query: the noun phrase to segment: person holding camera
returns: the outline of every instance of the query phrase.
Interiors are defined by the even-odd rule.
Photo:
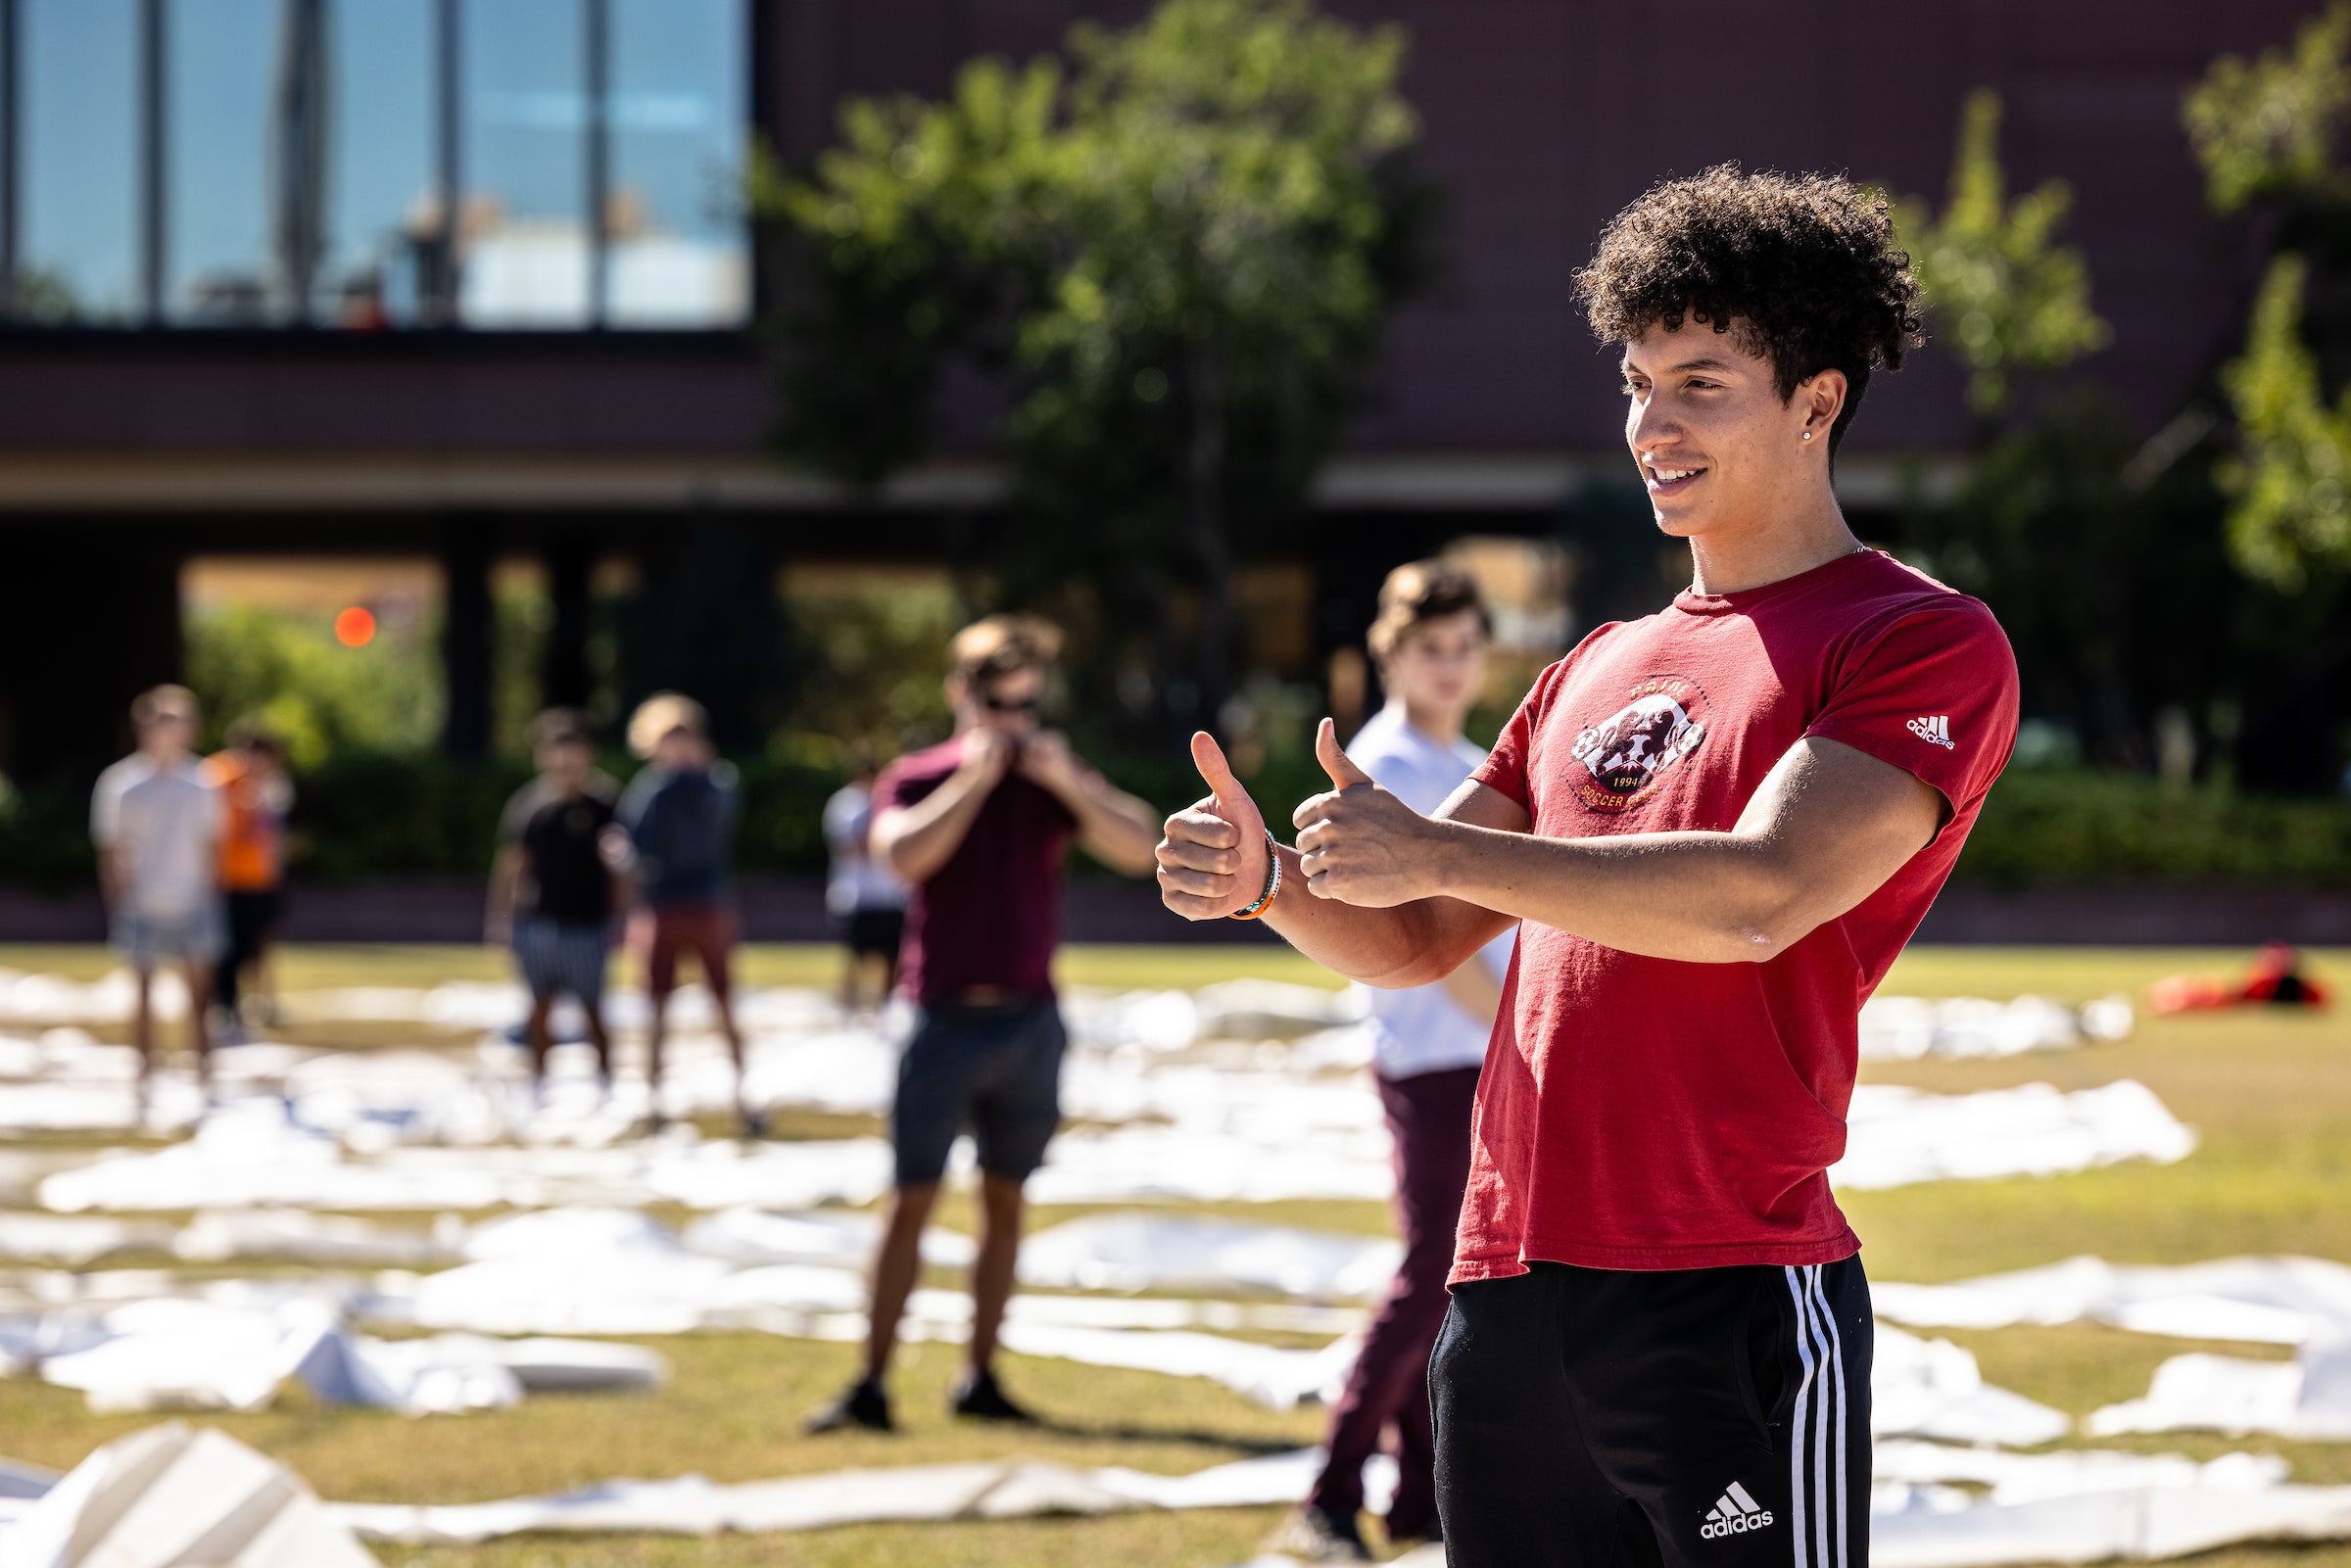
[[[957,1133],[974,1133],[981,1175],[981,1236],[972,1274],[974,1311],[965,1371],[952,1396],[955,1414],[1003,1422],[1033,1419],[1002,1392],[991,1370],[998,1330],[1015,1277],[1024,1186],[1060,1122],[1058,1088],[1066,1038],[1051,977],[1065,855],[1072,839],[1106,866],[1136,878],[1153,872],[1161,827],[1150,806],[1113,786],[1040,721],[1060,636],[1049,624],[1025,616],[989,616],[953,638],[946,690],[957,728],[949,741],[898,760],[876,783],[872,855],[912,888],[902,939],[899,987],[917,1006],[915,1028],[901,1058],[893,1112],[894,1188],[875,1266],[865,1365],[859,1379],[809,1422],[809,1430],[892,1429],[885,1382],[904,1307],[920,1268],[920,1239]]]

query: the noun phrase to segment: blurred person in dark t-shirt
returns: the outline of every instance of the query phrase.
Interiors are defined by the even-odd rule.
[[[731,1007],[730,957],[738,933],[726,861],[741,809],[737,770],[716,758],[701,705],[677,693],[662,692],[642,703],[629,724],[630,748],[649,763],[630,784],[617,811],[633,846],[640,904],[630,920],[629,946],[642,965],[648,995],[648,1067],[654,1119],[659,1119],[666,1009],[676,985],[680,952],[696,955],[736,1066],[738,1110],[747,1137],[764,1134],[764,1117],[744,1098],[744,1046]]]
[[[613,915],[626,904],[627,842],[615,826],[614,782],[596,768],[594,742],[585,716],[568,709],[550,709],[533,722],[538,777],[510,798],[502,818],[499,849],[493,871],[487,927],[490,942],[511,946],[532,998],[526,1026],[535,1093],[543,1092],[552,1007],[558,996],[569,993],[581,1004],[605,1092],[611,1084],[611,1051],[601,1006]]]
[[[811,1431],[892,1425],[884,1384],[903,1308],[918,1272],[920,1239],[957,1132],[974,1132],[981,1171],[982,1231],[972,1275],[974,1313],[965,1370],[952,1397],[954,1413],[992,1420],[1031,1420],[998,1387],[991,1368],[997,1332],[1015,1276],[1025,1180],[1040,1164],[1059,1119],[1058,1082],[1065,1038],[1051,981],[1063,859],[1072,838],[1108,867],[1138,877],[1152,870],[1160,829],[1148,805],[1115,788],[1072,752],[1063,736],[1040,728],[1040,713],[1059,641],[1053,628],[1028,617],[990,616],[952,640],[947,693],[958,727],[953,739],[896,762],[876,783],[872,853],[913,888],[903,939],[899,986],[917,1006],[915,1029],[901,1059],[892,1121],[896,1186],[876,1263],[866,1362],[862,1376],[809,1423]]]

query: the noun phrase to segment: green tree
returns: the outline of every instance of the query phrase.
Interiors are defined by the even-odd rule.
[[[1963,107],[1946,199],[1940,215],[1916,197],[1896,204],[1896,224],[1911,252],[1935,339],[1949,345],[1967,366],[1978,450],[1963,482],[1936,504],[1917,503],[1905,523],[1906,541],[1938,576],[1992,604],[2016,648],[2032,716],[2061,721],[2096,762],[2136,769],[2151,765],[2153,717],[2167,703],[2209,708],[2229,617],[2207,613],[2214,571],[2227,576],[2201,468],[2181,469],[2158,485],[2126,475],[2136,447],[2128,420],[2108,396],[2060,374],[2108,340],[2109,329],[2090,308],[2090,276],[2084,257],[2055,239],[2071,204],[2067,186],[2054,179],[2011,200],[1998,153],[1999,98],[1981,89]]]
[[[958,361],[990,376],[1002,399],[993,436],[1011,470],[1015,527],[989,560],[982,597],[1058,607],[1091,641],[1101,706],[1137,706],[1134,684],[1113,690],[1115,666],[1157,676],[1143,708],[1163,736],[1211,714],[1230,687],[1235,543],[1290,521],[1359,401],[1388,313],[1430,276],[1431,196],[1411,161],[1417,124],[1396,88],[1405,43],[1394,27],[1366,32],[1317,15],[1304,0],[1171,0],[1136,28],[1073,30],[1065,61],[966,66],[945,102],[852,103],[841,118],[841,143],[801,175],[769,170],[755,184],[755,204],[799,243],[800,283],[777,319],[787,386],[786,451],[831,473],[869,484],[933,449],[939,380]]]
[[[2072,201],[2065,183],[2052,179],[2010,202],[1996,145],[2002,105],[1996,93],[1979,88],[1966,101],[1944,209],[1938,217],[1922,198],[1896,204],[1897,230],[1906,236],[1923,298],[1939,331],[1969,365],[1969,404],[1987,432],[2009,410],[2022,378],[2062,368],[2110,341],[2109,326],[2090,309],[2088,268],[2078,251],[2053,242]]]
[[[2351,379],[2351,178],[2337,165],[2337,150],[2351,111],[2351,4],[2337,4],[2303,26],[2290,50],[2270,50],[2252,62],[2225,56],[2186,97],[2183,113],[2190,140],[2206,171],[2208,200],[2218,214],[2259,214],[2272,256],[2250,311],[2242,352],[2222,372],[2222,388],[2235,422],[2236,451],[2220,471],[2231,500],[2228,527],[2233,557],[2244,572],[2287,594],[2301,593],[2318,567],[2351,567],[2351,388],[2330,406],[2325,388]]]
[[[2344,58],[2351,43],[2351,5],[2339,2],[2302,28],[2291,51],[2269,50],[2253,62],[2223,56],[2183,101],[2183,119],[2193,148],[2205,169],[2209,202],[2218,213],[2231,214],[2258,204],[2351,197],[2333,155],[2351,108],[2351,71]]]
[[[2229,516],[2229,536],[2234,559],[2249,573],[2288,593],[2302,588],[2318,560],[2351,561],[2351,388],[2330,408],[2322,395],[2318,360],[2302,338],[2302,302],[2308,268],[2304,259],[2291,253],[2275,258],[2254,307],[2242,354],[2223,371],[2223,382],[2237,421],[2240,450],[2219,471],[2234,501]]]
[[[431,626],[422,620],[383,626],[363,647],[342,646],[326,619],[243,605],[192,618],[187,629],[187,679],[204,706],[209,740],[216,740],[227,725],[244,716],[260,717],[286,739],[293,766],[307,772],[338,754],[421,752],[431,749],[440,732],[443,703]]]

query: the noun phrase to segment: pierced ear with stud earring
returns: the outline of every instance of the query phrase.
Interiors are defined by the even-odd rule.
[[[1813,432],[1807,430],[1802,433],[1801,439],[1808,442],[1813,438]]]

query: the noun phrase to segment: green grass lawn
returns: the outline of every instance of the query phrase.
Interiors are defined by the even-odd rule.
[[[1316,1440],[1319,1412],[1269,1413],[1209,1383],[1008,1357],[1006,1380],[1055,1420],[1049,1431],[1009,1435],[956,1426],[941,1411],[954,1350],[915,1347],[897,1378],[901,1435],[802,1439],[796,1421],[850,1373],[850,1349],[751,1335],[706,1335],[656,1342],[676,1373],[653,1397],[540,1398],[511,1412],[425,1420],[312,1406],[296,1391],[269,1413],[210,1420],[290,1462],[327,1496],[368,1500],[463,1501],[568,1486],[604,1476],[701,1473],[720,1480],[1014,1454],[1175,1472]],[[1845,1198],[1878,1279],[1941,1280],[2092,1252],[2120,1261],[2186,1261],[2244,1252],[2290,1252],[2351,1259],[2351,1025],[2339,1015],[2234,1013],[2175,1019],[2144,1018],[2130,1041],[2045,1057],[1869,1068],[1867,1078],[1951,1092],[2044,1080],[2071,1089],[2135,1076],[2200,1131],[2200,1151],[2178,1166],[2128,1165],[2060,1178],[1937,1184]],[[1274,1519],[1269,1509],[945,1526],[875,1526],[767,1539],[533,1539],[469,1548],[378,1550],[387,1563],[452,1568],[620,1568],[624,1565],[1129,1564],[1133,1568],[1210,1568],[1243,1558]],[[1886,986],[1891,993],[2006,997],[2028,989],[2073,1000],[2129,991],[2177,969],[2232,970],[2244,954],[2069,949],[1938,949],[1907,954]],[[2089,1325],[1951,1334],[1980,1356],[1988,1379],[2076,1413],[2143,1393],[2156,1362],[2192,1345]],[[1067,983],[1179,987],[1241,974],[1322,984],[1328,977],[1281,948],[1073,949],[1061,968]],[[152,1416],[91,1415],[75,1393],[22,1380],[0,1382],[0,1454],[60,1467]],[[282,955],[281,985],[413,984],[504,974],[500,957],[479,948],[303,947]],[[2117,1443],[2203,1456],[2241,1447],[2288,1454],[2299,1480],[2351,1484],[2351,1447],[2176,1436]],[[752,949],[744,970],[753,982],[831,984],[836,956],[818,946]],[[1377,1205],[1301,1203],[1215,1209],[1283,1222],[1355,1230],[1385,1228]],[[113,962],[94,948],[0,948],[0,967],[96,976]],[[2351,1566],[2351,1547],[2245,1549],[2218,1555],[2231,1565]],[[381,1029],[322,1025],[305,1032],[311,1044],[389,1044]],[[858,1117],[792,1119],[787,1135],[836,1135],[872,1124]],[[2351,954],[2320,954],[2322,973],[2351,979]],[[1038,1225],[1080,1212],[1041,1210]],[[2225,1354],[2282,1354],[2226,1345]]]

